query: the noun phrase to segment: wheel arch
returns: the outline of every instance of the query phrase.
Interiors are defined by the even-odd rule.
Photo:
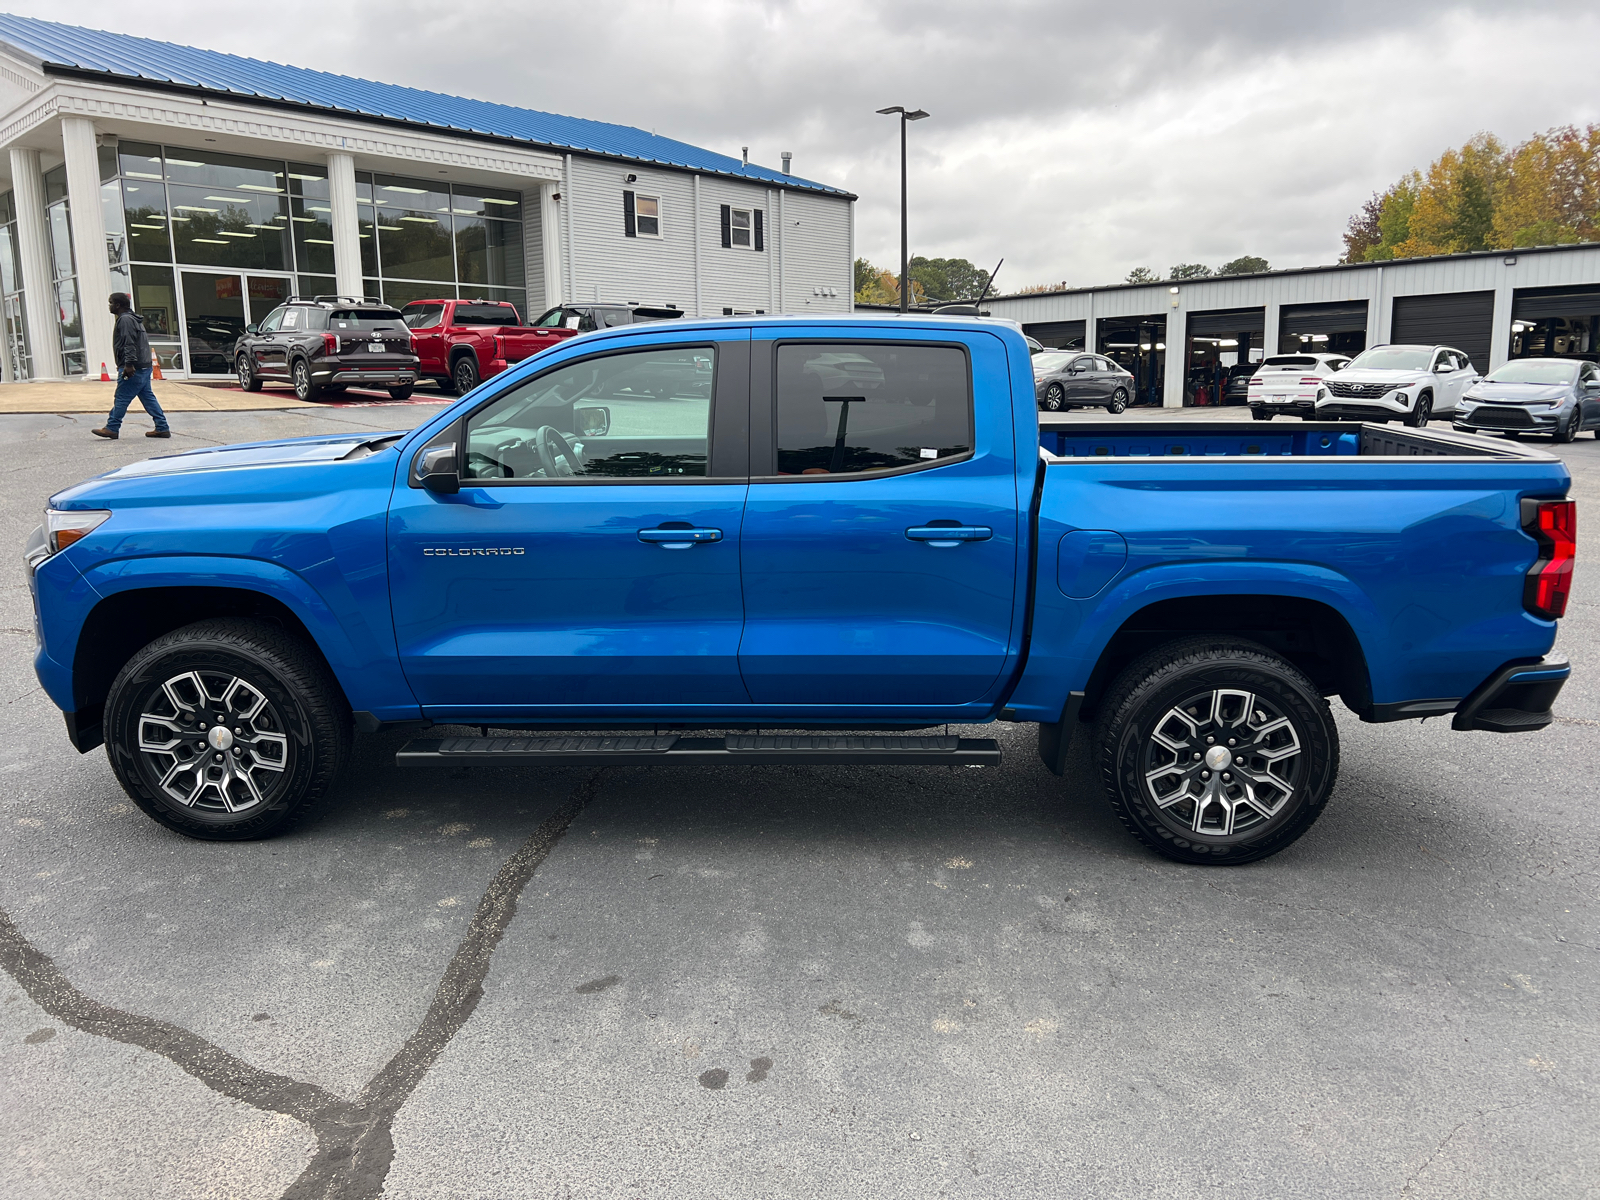
[[[1141,655],[1165,643],[1199,635],[1239,638],[1259,643],[1299,668],[1324,695],[1338,695],[1358,715],[1372,711],[1372,680],[1361,641],[1345,616],[1330,603],[1301,596],[1253,592],[1182,596],[1153,601],[1129,615],[1107,639],[1085,683],[1081,720],[1095,717],[1100,699],[1124,668]]]

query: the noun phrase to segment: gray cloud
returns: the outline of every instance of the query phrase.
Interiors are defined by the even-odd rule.
[[[765,165],[792,149],[796,172],[858,192],[857,251],[888,266],[898,257],[898,147],[895,123],[873,111],[890,103],[924,106],[934,117],[913,127],[911,231],[914,252],[1008,261],[1001,284],[1116,281],[1131,267],[1259,254],[1281,267],[1332,261],[1346,217],[1369,193],[1483,128],[1513,140],[1556,123],[1600,119],[1591,66],[1600,20],[1593,5],[1555,2],[1534,9],[1484,3],[1183,4],[889,2],[638,2],[450,7],[399,0],[374,8],[285,1],[244,19],[218,19],[218,6],[148,0],[139,6],[79,0],[73,22],[486,99],[630,124],[736,155],[743,144]],[[59,3],[14,3],[13,10],[59,20]]]

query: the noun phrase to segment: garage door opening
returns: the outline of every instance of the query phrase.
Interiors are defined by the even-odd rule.
[[[1280,309],[1280,326],[1278,354],[1323,353],[1353,356],[1367,348],[1368,301],[1349,302],[1284,306]]]
[[[1264,307],[1248,309],[1190,313],[1187,319],[1187,345],[1184,406],[1213,406],[1225,403],[1245,404],[1247,380],[1263,357]]]
[[[1600,362],[1600,287],[1550,289],[1520,289],[1514,294],[1509,357],[1570,357]]]
[[[1086,323],[1082,320],[1075,321],[1043,322],[1023,326],[1024,333],[1033,337],[1046,347],[1073,350],[1084,350]]]
[[[1135,404],[1159,406],[1163,403],[1166,354],[1165,338],[1166,318],[1164,314],[1098,319],[1096,330],[1096,351],[1115,361],[1135,376]]]

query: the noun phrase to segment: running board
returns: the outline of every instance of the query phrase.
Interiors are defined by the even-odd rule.
[[[944,736],[846,735],[732,735],[724,737],[665,736],[469,737],[411,740],[396,753],[396,763],[432,761],[468,764],[558,763],[776,765],[862,765],[979,766],[1000,765],[1001,752],[995,740]]]

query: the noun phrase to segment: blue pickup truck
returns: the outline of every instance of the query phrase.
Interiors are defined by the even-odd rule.
[[[1016,329],[972,318],[768,318],[630,326],[573,339],[486,382],[409,433],[326,436],[198,450],[127,466],[58,493],[25,553],[38,626],[37,672],[79,752],[102,745],[126,792],[155,820],[192,838],[241,839],[283,832],[332,784],[355,734],[407,729],[403,762],[495,763],[991,765],[1000,760],[995,739],[950,736],[948,724],[1035,722],[1044,764],[1059,775],[1082,736],[1119,819],[1147,847],[1182,862],[1237,863],[1271,855],[1304,834],[1329,800],[1340,756],[1329,696],[1371,723],[1449,715],[1456,730],[1527,731],[1543,728],[1570,667],[1549,653],[1570,587],[1576,518],[1562,462],[1518,443],[1349,423],[1307,423],[1290,430],[1177,420],[1106,423],[1037,415],[1028,347]]]

